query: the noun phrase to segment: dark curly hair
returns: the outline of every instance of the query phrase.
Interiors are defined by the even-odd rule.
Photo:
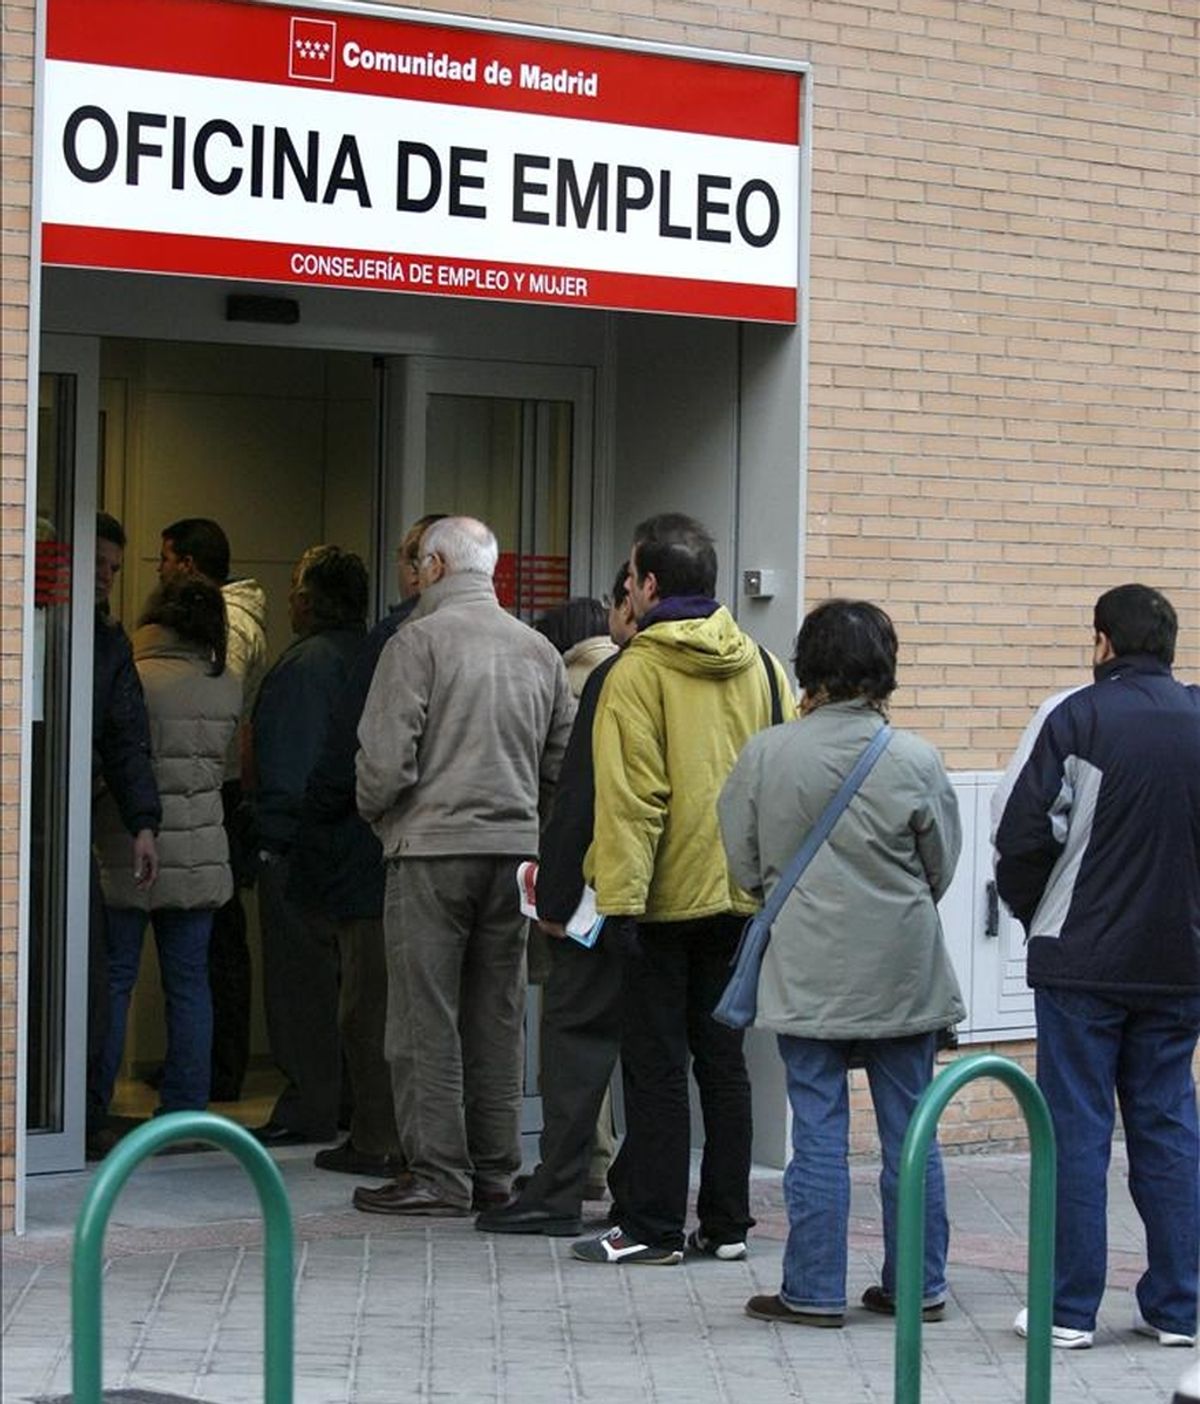
[[[793,661],[796,678],[808,698],[824,701],[839,701],[863,698],[881,706],[896,688],[897,637],[891,619],[881,608],[869,602],[836,598],[822,602],[807,614],[797,637]]]
[[[139,621],[139,625],[158,624],[171,629],[184,641],[198,645],[207,652],[211,660],[210,673],[215,676],[223,674],[226,663],[227,639],[227,622],[224,598],[219,588],[199,577],[187,577],[161,585],[151,596]]]
[[[369,597],[369,578],[365,564],[357,554],[333,545],[318,545],[306,551],[297,565],[295,575],[297,587],[307,595],[316,629],[364,629]]]
[[[565,655],[572,647],[586,639],[600,636],[608,638],[608,613],[600,600],[587,597],[575,597],[541,615],[532,626],[550,641],[560,654]]]

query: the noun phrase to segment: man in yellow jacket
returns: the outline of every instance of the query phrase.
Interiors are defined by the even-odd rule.
[[[638,525],[630,558],[629,590],[639,630],[605,680],[593,731],[596,795],[594,836],[584,869],[597,894],[597,905],[626,947],[622,1052],[627,1139],[609,1177],[614,1196],[613,1226],[606,1234],[574,1244],[573,1255],[586,1262],[670,1265],[682,1261],[684,1248],[727,1260],[745,1256],[751,1140],[750,1090],[739,1033],[711,1019],[744,921],[756,905],[729,875],[716,817],[716,799],[748,736],[795,713],[783,666],[745,634],[714,597],[718,562],[712,538],[701,524],[681,514],[663,514]],[[699,1088],[706,1135],[698,1203],[699,1226],[685,1239],[690,1149],[688,1082],[689,1056]]]

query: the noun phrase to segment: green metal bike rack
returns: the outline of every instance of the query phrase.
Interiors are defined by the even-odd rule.
[[[192,1140],[207,1142],[231,1152],[248,1173],[257,1192],[265,1228],[264,1261],[264,1398],[267,1404],[293,1404],[293,1236],[290,1207],[283,1181],[270,1155],[245,1128],[225,1118],[204,1111],[173,1112],[154,1118],[120,1141],[104,1161],[89,1188],[76,1223],[72,1268],[73,1404],[102,1404],[102,1259],[105,1233],[115,1200],[134,1169],[143,1159],[175,1141]]]
[[[1051,1338],[1054,1256],[1056,1167],[1054,1131],[1047,1105],[1035,1082],[1019,1065],[995,1053],[968,1056],[948,1066],[928,1087],[919,1102],[908,1127],[901,1153],[898,1195],[896,1307],[895,1404],[920,1404],[923,1274],[926,1201],[925,1176],[929,1149],[945,1106],[967,1082],[983,1077],[996,1077],[1014,1094],[1023,1113],[1030,1139],[1029,1244],[1027,1264],[1028,1320],[1025,1384],[1025,1404],[1051,1404]]]

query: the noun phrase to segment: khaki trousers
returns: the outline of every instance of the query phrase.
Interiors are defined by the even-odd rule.
[[[518,857],[466,856],[394,860],[388,866],[384,921],[388,995],[385,1053],[389,1064],[401,1154],[413,1176],[449,1202],[468,1208],[474,1190],[506,1190],[521,1162],[520,1139],[527,923],[519,911],[515,873]]]

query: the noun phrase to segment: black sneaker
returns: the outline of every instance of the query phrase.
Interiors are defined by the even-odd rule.
[[[683,1251],[676,1249],[667,1249],[639,1243],[629,1238],[619,1226],[615,1226],[600,1236],[581,1240],[572,1245],[572,1255],[581,1261],[599,1264],[617,1264],[671,1266],[679,1264],[683,1258]]]

